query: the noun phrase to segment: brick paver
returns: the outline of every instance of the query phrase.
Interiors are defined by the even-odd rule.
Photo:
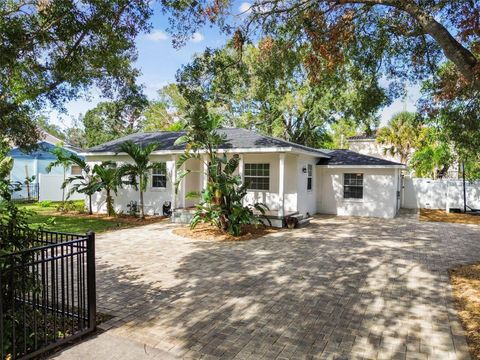
[[[453,305],[447,271],[451,266],[480,261],[480,230],[479,226],[438,223],[420,223],[413,215],[392,220],[330,217],[319,217],[307,228],[276,233],[260,239],[240,242],[219,242],[183,239],[171,234],[172,225],[164,223],[113,232],[97,236],[98,273],[97,282],[99,311],[113,315],[113,319],[101,325],[107,332],[64,351],[55,357],[61,359],[87,359],[98,346],[113,350],[100,352],[96,359],[148,358],[225,359],[469,359],[464,335]]]

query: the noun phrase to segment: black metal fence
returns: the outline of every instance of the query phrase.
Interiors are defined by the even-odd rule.
[[[16,184],[12,185],[12,198],[15,200],[22,201],[35,202],[39,200],[39,183],[33,183],[31,184]]]
[[[0,309],[1,359],[27,359],[38,355],[68,341],[94,330],[96,325],[95,251],[95,237],[93,232],[85,235],[42,231],[28,231],[23,234],[29,245],[27,249],[0,256]],[[9,234],[8,230],[0,228],[0,240]]]

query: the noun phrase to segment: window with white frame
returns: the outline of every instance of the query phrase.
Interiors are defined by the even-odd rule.
[[[270,187],[270,164],[266,163],[245,163],[244,179],[246,184],[247,182],[248,190],[268,191]]]
[[[363,199],[363,173],[344,173],[344,199]]]
[[[158,163],[158,167],[154,169],[152,169],[152,188],[166,188],[167,182],[167,178],[166,163],[164,162],[160,162],[162,163]]]
[[[307,167],[307,190],[310,191],[312,190],[313,178],[313,166],[310,164],[308,164]]]
[[[71,175],[82,175],[82,168],[80,166],[76,165],[72,165],[71,168]]]

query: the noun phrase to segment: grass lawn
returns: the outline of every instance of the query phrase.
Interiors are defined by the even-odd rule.
[[[150,223],[154,220],[158,221],[159,219],[148,218],[143,221],[136,218],[128,217],[109,217],[105,215],[101,215],[97,214],[91,215],[76,212],[68,213],[61,213],[56,210],[60,202],[52,202],[45,206],[41,206],[40,203],[19,204],[19,208],[27,209],[34,212],[30,219],[30,223],[35,227],[41,226],[46,230],[75,233],[85,233],[90,230],[99,233],[117,229],[131,227]],[[81,207],[84,201],[74,201],[76,207]]]

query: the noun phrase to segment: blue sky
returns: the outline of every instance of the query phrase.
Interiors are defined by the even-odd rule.
[[[199,30],[185,46],[176,50],[172,45],[171,38],[166,31],[168,24],[167,19],[156,7],[152,20],[153,28],[150,34],[141,34],[137,39],[138,59],[135,65],[143,73],[138,80],[145,86],[145,92],[150,99],[154,99],[158,89],[171,82],[175,82],[175,74],[181,66],[188,63],[196,53],[202,53],[207,47],[214,48],[221,47],[227,40],[226,36],[220,33],[217,28],[206,27]],[[60,114],[54,110],[47,114],[52,122],[62,127],[71,126],[72,118],[76,118],[95,106],[102,99],[97,90],[92,90],[87,98],[66,103],[66,113]],[[380,112],[382,124],[389,120],[394,113],[404,110],[414,111],[419,94],[417,87],[409,87],[407,98],[398,100]],[[248,2],[238,2],[233,10],[239,13],[248,9]]]

